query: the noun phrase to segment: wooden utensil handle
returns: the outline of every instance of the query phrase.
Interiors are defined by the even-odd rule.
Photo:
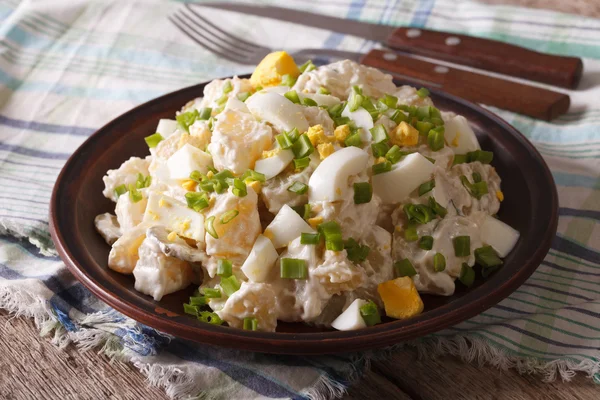
[[[581,58],[559,56],[541,53],[498,41],[457,34],[441,32],[418,28],[398,28],[389,37],[386,43],[389,47],[404,51],[481,69],[546,83],[557,86],[575,89],[581,78],[583,66]]]
[[[541,88],[526,85],[485,75],[443,66],[390,52],[379,50],[372,50],[362,58],[361,63],[414,79],[425,81],[438,85],[443,90],[454,95],[476,102],[494,106],[536,118],[550,121],[568,110],[570,103],[570,99],[568,95]]]

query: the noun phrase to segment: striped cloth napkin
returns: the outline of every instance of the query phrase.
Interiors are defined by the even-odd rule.
[[[67,157],[97,128],[136,105],[170,91],[216,77],[250,72],[252,68],[229,63],[198,47],[170,24],[166,17],[182,5],[174,1],[36,1],[0,0],[0,271],[0,307],[35,319],[43,334],[50,334],[61,347],[72,342],[131,362],[172,397],[204,396],[208,398],[330,398],[341,393],[366,367],[368,357],[351,356],[293,357],[261,355],[193,344],[164,335],[127,318],[102,303],[72,277],[56,254],[48,232],[48,204],[52,186]],[[560,227],[548,256],[533,276],[507,299],[473,319],[410,344],[428,353],[456,354],[467,360],[482,360],[501,367],[515,367],[524,372],[540,372],[542,377],[568,379],[579,370],[600,382],[600,98],[600,20],[543,11],[448,0],[375,0],[366,2],[350,0],[290,0],[286,6],[377,23],[441,29],[511,42],[541,51],[585,57],[585,76],[579,91],[571,93],[573,105],[569,113],[550,124],[499,110],[494,110],[519,129],[535,144],[550,165],[560,193]],[[273,48],[332,48],[367,52],[375,43],[344,35],[207,9],[202,14],[240,35]],[[268,33],[294,30],[294,35]]]

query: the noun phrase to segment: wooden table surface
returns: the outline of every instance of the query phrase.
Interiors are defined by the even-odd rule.
[[[0,399],[168,399],[162,389],[149,386],[144,376],[131,365],[109,359],[92,351],[83,352],[72,346],[60,350],[47,339],[39,337],[38,331],[31,320],[10,316],[4,311],[0,311]],[[465,363],[453,357],[441,357],[437,359],[417,359],[415,350],[403,350],[387,361],[374,362],[371,369],[350,388],[343,400],[374,399],[408,399],[421,400],[476,399],[480,400],[511,399],[579,400],[600,399],[600,387],[584,376],[578,375],[570,382],[557,381],[550,383],[543,382],[540,376],[520,375],[513,370],[501,371],[491,367]],[[479,0],[491,4],[518,4],[530,7],[545,8],[591,16],[600,17],[600,0]]]

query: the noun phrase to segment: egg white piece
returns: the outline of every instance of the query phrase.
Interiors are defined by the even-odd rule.
[[[372,180],[374,193],[380,197],[384,204],[392,204],[399,203],[421,184],[431,179],[434,168],[432,163],[419,153],[413,153],[406,156],[403,160],[392,166],[392,170],[381,174],[373,175]]]
[[[241,268],[242,272],[247,276],[250,281],[255,282],[262,282],[266,281],[268,275],[279,256],[278,253],[270,239],[269,239],[263,235],[259,235],[254,244],[250,253]]]
[[[197,212],[189,208],[184,204],[173,198],[153,191],[149,196],[147,205],[142,222],[149,226],[159,225],[164,226],[167,230],[176,232],[180,236],[203,242],[205,237],[204,218],[203,214]]]
[[[358,174],[366,168],[369,156],[365,151],[356,147],[346,147],[335,152],[322,161],[313,173],[309,180],[309,201],[328,201],[330,202],[344,199],[349,188],[348,181],[348,177]]]
[[[254,170],[265,175],[265,179],[270,179],[276,176],[284,170],[290,163],[294,157],[293,150],[285,149],[273,156],[265,159],[260,159],[256,161]]]
[[[246,104],[252,114],[264,121],[268,122],[280,131],[290,131],[296,127],[300,133],[307,132],[309,125],[302,111],[302,106],[295,104],[284,96],[273,92],[257,93],[247,99]]]
[[[249,109],[248,108],[245,103],[240,100],[237,97],[233,96],[228,99],[228,100],[225,106],[225,109],[230,110],[234,110],[245,113],[250,113]]]
[[[207,153],[189,144],[186,144],[175,152],[167,161],[167,167],[168,167],[171,179],[189,179],[190,174],[194,171],[198,171],[202,173],[206,173],[209,166],[212,166],[212,157]]]
[[[300,99],[308,98],[314,100],[319,106],[323,106],[330,107],[335,105],[341,103],[340,99],[334,96],[315,93],[298,93]]]
[[[449,147],[453,150],[455,154],[465,154],[469,152],[481,149],[481,148],[475,134],[469,125],[468,121],[463,116],[457,115],[446,121],[444,125],[445,131],[445,139]]]
[[[341,331],[345,331],[361,329],[367,326],[360,312],[360,308],[364,305],[368,303],[366,300],[359,299],[355,299],[346,310],[339,315],[332,323],[331,326],[336,329]]]
[[[369,131],[374,125],[373,119],[371,115],[368,111],[361,107],[359,107],[356,111],[350,112],[348,104],[344,109],[342,113],[342,117],[347,117],[354,121],[356,126],[362,128],[366,131]]]
[[[163,138],[166,138],[172,134],[177,130],[178,126],[178,124],[176,120],[166,119],[160,119],[156,129],[156,132],[160,134]]]
[[[482,242],[491,246],[494,248],[500,257],[504,258],[510,253],[516,244],[520,236],[519,232],[505,223],[491,216],[487,215],[484,220],[481,226],[481,238]]]
[[[271,223],[267,227],[264,232],[264,235],[268,238],[270,238],[275,248],[279,249],[280,248],[285,247],[292,241],[297,238],[303,233],[313,233],[315,232],[311,226],[290,207],[288,205],[284,205],[280,210]]]

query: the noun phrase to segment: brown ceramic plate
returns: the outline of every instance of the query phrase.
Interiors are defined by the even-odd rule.
[[[360,350],[389,345],[437,331],[476,315],[496,304],[520,286],[538,266],[547,252],[557,227],[557,192],[551,174],[539,153],[518,131],[496,115],[474,104],[432,89],[432,98],[438,108],[463,115],[471,122],[483,149],[494,151],[495,157],[493,163],[502,179],[505,198],[498,217],[522,233],[519,241],[501,269],[484,281],[480,276],[473,287],[467,290],[458,285],[456,293],[450,297],[423,296],[425,311],[417,317],[406,321],[390,321],[362,330],[346,332],[318,330],[299,323],[280,323],[276,333],[253,332],[202,323],[183,314],[182,306],[194,288],[167,295],[159,302],[134,290],[134,278],[116,273],[106,268],[109,247],[95,230],[93,221],[97,214],[114,211],[114,204],[102,196],[103,184],[102,177],[108,169],[114,169],[131,156],[146,157],[148,150],[143,138],[153,133],[160,118],[171,118],[190,99],[201,96],[205,84],[199,84],[152,100],[120,116],[93,134],[68,160],[56,182],[51,200],[50,217],[52,237],[61,257],[76,277],[97,296],[127,316],[167,333],[194,341],[269,353],[302,354],[319,354]]]

